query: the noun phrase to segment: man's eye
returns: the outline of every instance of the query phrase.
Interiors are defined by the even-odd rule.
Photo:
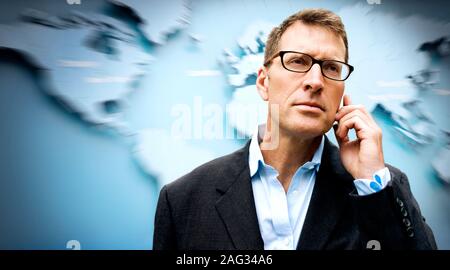
[[[289,63],[300,65],[306,65],[306,63],[305,59],[301,58],[295,58],[291,59]]]
[[[338,64],[332,63],[327,63],[324,67],[324,69],[330,72],[334,72],[339,73],[341,68],[340,67]]]

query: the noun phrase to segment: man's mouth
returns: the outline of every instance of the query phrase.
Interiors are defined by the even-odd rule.
[[[322,106],[318,103],[309,101],[304,101],[306,102],[300,102],[294,103],[294,106],[304,110],[316,111],[320,110],[321,111],[325,111],[324,107]]]

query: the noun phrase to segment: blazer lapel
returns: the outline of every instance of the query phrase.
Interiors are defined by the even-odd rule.
[[[325,136],[325,144],[321,164],[316,180],[308,210],[297,247],[298,250],[318,250],[323,249],[333,230],[347,201],[348,191],[349,184],[353,185],[353,179],[350,174],[346,171],[341,163],[338,148],[329,142]]]
[[[246,146],[234,154],[233,158],[230,162],[229,170],[224,173],[224,177],[218,183],[216,189],[222,196],[216,201],[216,208],[227,229],[228,232],[236,249],[243,250],[253,249],[251,250],[263,249],[264,245],[259,228],[251,183],[248,161],[249,141]]]

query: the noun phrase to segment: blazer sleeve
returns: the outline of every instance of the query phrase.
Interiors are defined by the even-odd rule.
[[[154,226],[153,243],[153,250],[172,250],[176,249],[176,236],[172,217],[172,213],[168,198],[167,186],[164,186],[160,192],[156,211],[155,218]]]
[[[351,194],[352,205],[356,210],[357,216],[357,220],[363,240],[363,248],[366,248],[366,243],[371,240],[379,241],[381,250],[400,249],[437,249],[436,243],[431,228],[426,224],[425,219],[422,215],[418,204],[411,191],[407,176],[399,170],[391,166],[388,166],[392,179],[388,185],[381,191],[365,196],[358,196],[355,189]]]

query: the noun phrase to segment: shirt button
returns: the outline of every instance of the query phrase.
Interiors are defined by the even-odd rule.
[[[406,230],[408,237],[413,238],[414,236],[414,232],[412,228],[413,227],[408,227]]]
[[[403,207],[402,206],[400,210],[403,217],[407,217],[408,215],[407,210]]]
[[[409,219],[408,218],[404,218],[403,220],[403,224],[404,223],[406,227],[410,227],[411,225],[411,223]]]
[[[401,207],[405,206],[404,205],[404,203],[402,202],[403,201],[398,198],[398,197],[396,198],[397,204]]]

